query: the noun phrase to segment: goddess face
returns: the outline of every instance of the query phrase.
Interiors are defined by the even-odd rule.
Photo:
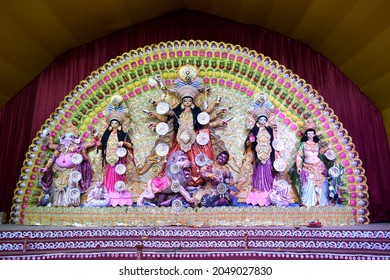
[[[120,124],[119,121],[115,120],[111,120],[110,124],[113,129],[117,129],[118,128]]]
[[[182,100],[183,105],[186,107],[190,107],[193,103],[193,99],[190,97],[184,97]]]
[[[261,125],[265,125],[267,121],[267,117],[265,116],[260,116],[257,121],[257,123]]]
[[[307,131],[307,136],[309,140],[313,140],[314,136],[315,136],[315,132],[313,131],[309,131],[308,133]]]

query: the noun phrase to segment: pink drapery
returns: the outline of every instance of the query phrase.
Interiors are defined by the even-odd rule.
[[[2,150],[0,169],[2,183],[0,187],[0,211],[9,212],[12,205],[12,198],[21,168],[28,148],[40,127],[69,92],[83,79],[110,59],[136,48],[163,41],[188,39],[230,42],[253,49],[278,61],[312,85],[325,99],[348,131],[362,160],[368,180],[370,199],[370,222],[381,222],[390,221],[390,165],[389,148],[381,114],[378,110],[358,88],[342,73],[324,57],[303,44],[271,31],[253,26],[243,24],[195,11],[183,10],[161,16],[133,26],[73,49],[60,56],[43,71],[16,96],[0,110],[0,146]]]

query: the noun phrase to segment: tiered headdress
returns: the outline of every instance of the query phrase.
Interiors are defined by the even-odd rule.
[[[310,118],[306,120],[303,126],[303,132],[307,131],[309,129],[315,129],[313,130],[317,131],[317,127],[316,124],[312,118]]]
[[[69,122],[66,128],[63,129],[61,135],[60,135],[62,139],[64,137],[66,133],[72,133],[73,137],[76,138],[80,136],[80,133],[76,127],[70,122]]]
[[[178,78],[174,80],[174,85],[173,90],[180,99],[181,100],[186,97],[190,97],[194,99],[199,92],[202,88],[201,79],[197,77],[198,73],[197,68],[190,65],[186,65],[179,68],[178,73]]]
[[[125,114],[126,108],[123,102],[123,98],[121,96],[117,95],[113,95],[111,98],[110,103],[107,108],[107,112],[106,119],[107,123],[109,123],[113,120],[118,120],[122,125],[125,121]]]
[[[253,107],[252,115],[256,121],[260,116],[266,116],[268,120],[270,116],[274,111],[274,107],[270,101],[269,101],[267,96],[265,93],[261,92],[257,93],[255,97],[255,101]]]

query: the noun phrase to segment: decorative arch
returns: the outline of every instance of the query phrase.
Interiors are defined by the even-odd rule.
[[[157,138],[156,134],[146,127],[149,121],[141,110],[148,107],[150,98],[157,98],[161,93],[159,89],[149,84],[149,80],[155,73],[159,73],[165,81],[167,86],[171,86],[176,76],[176,70],[183,65],[189,64],[197,67],[203,83],[210,86],[214,95],[220,95],[224,101],[224,106],[230,109],[232,119],[229,123],[229,129],[218,131],[219,136],[224,139],[235,160],[232,164],[233,168],[240,168],[242,159],[240,146],[245,139],[245,128],[243,116],[258,92],[264,92],[275,107],[276,119],[282,135],[281,139],[287,147],[285,157],[289,159],[287,163],[288,168],[294,164],[293,156],[297,148],[305,121],[310,118],[314,120],[322,141],[331,143],[336,153],[336,161],[345,172],[339,191],[341,204],[350,207],[356,222],[364,224],[369,223],[367,178],[357,151],[348,132],[321,95],[303,79],[276,61],[265,55],[241,46],[222,42],[191,40],[178,40],[154,44],[133,50],[107,62],[83,80],[69,93],[41,127],[28,150],[14,194],[11,216],[11,222],[18,224],[35,224],[29,216],[43,194],[40,185],[40,169],[51,155],[47,150],[47,143],[49,134],[55,137],[71,122],[81,133],[83,142],[90,141],[94,130],[98,127],[104,117],[104,110],[113,94],[121,95],[132,113],[131,122],[132,139],[134,146],[136,164],[144,182],[159,170],[152,170],[151,172],[144,172]]]

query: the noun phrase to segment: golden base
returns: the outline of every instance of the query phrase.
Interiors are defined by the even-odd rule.
[[[26,217],[24,221],[24,225],[92,226],[116,226],[147,227],[180,226],[203,227],[228,226],[292,226],[307,225],[310,221],[318,220],[325,226],[332,226],[355,225],[355,220],[353,214],[352,208],[332,206],[326,207],[291,207],[283,208],[274,206],[262,207],[226,207],[204,208],[184,208],[179,211],[175,211],[170,207],[119,207],[97,208],[45,207],[29,206],[26,210]]]

